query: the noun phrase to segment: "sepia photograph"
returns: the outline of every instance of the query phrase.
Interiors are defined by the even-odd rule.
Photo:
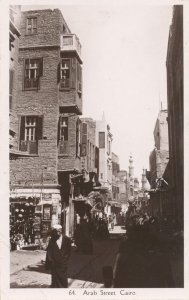
[[[9,2],[4,18],[9,28],[4,35],[7,39],[7,53],[6,72],[9,77],[7,87],[7,105],[3,117],[7,119],[6,135],[2,125],[1,132],[7,142],[8,165],[3,169],[6,175],[8,193],[5,210],[8,217],[8,228],[1,237],[2,244],[6,246],[8,265],[8,288],[12,295],[21,294],[28,289],[31,298],[39,288],[45,300],[53,288],[61,290],[63,298],[93,296],[99,299],[131,297],[140,299],[139,289],[152,294],[157,289],[165,293],[163,299],[188,299],[177,292],[186,288],[184,246],[184,108],[184,20],[185,6],[183,2],[177,3],[165,1],[152,3],[141,1],[132,5],[126,1],[115,4],[113,0],[109,4],[105,1],[48,4],[34,1],[23,3]],[[8,299],[4,293],[2,299]]]

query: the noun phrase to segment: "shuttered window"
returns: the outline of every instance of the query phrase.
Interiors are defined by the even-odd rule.
[[[99,132],[99,148],[105,148],[105,132]]]
[[[81,93],[82,91],[82,69],[80,64],[79,63],[78,61],[77,64],[77,89],[78,93]]]
[[[61,89],[68,88],[72,87],[71,86],[71,76],[70,72],[71,66],[71,60],[69,59],[62,59],[60,69],[60,75],[61,85]]]
[[[97,172],[98,172],[99,164],[99,148],[97,147],[95,147],[95,168],[97,168]]]
[[[87,123],[82,123],[82,131],[81,135],[82,133],[81,146],[81,156],[86,156],[87,154],[87,133],[88,129],[87,127]]]
[[[25,90],[30,89],[39,89],[39,82],[40,78],[43,74],[43,58],[38,58],[34,59],[27,59],[25,60],[24,73],[24,88]]]
[[[81,137],[80,126],[80,122],[79,117],[76,124],[76,156],[80,156],[81,154]]]
[[[59,87],[60,91],[68,90],[73,89],[80,89],[81,91],[81,70],[80,63],[79,65],[76,58],[62,58],[59,64],[58,63],[57,74],[57,82],[59,83]]]
[[[60,140],[64,141],[68,141],[68,117],[60,117]]]
[[[20,122],[20,151],[26,151],[30,153],[31,154],[36,154],[38,151],[38,140],[42,139],[42,133],[43,117],[41,116],[22,116]]]
[[[59,118],[58,135],[58,140],[59,154],[68,155],[68,138],[69,140],[68,131],[68,117],[66,117],[60,116]]]
[[[27,18],[26,21],[26,33],[29,34],[36,34],[37,32],[37,17],[30,17],[32,18]]]

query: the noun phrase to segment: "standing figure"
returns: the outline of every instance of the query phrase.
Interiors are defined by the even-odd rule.
[[[62,226],[60,225],[54,225],[52,229],[51,236],[51,238],[47,247],[46,262],[46,268],[51,270],[52,279],[51,288],[67,288],[68,286],[67,271],[68,265],[68,261],[70,257],[71,251],[71,239],[63,234],[62,231]]]

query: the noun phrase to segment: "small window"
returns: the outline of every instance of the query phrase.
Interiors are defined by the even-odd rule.
[[[39,79],[41,75],[42,77],[43,64],[43,60],[42,58],[39,58],[35,59],[26,59],[25,62],[24,79],[24,88],[25,90],[30,89],[39,89]]]
[[[37,32],[37,18],[35,17],[31,18],[33,17],[29,18],[27,18],[26,23],[26,33],[29,34],[36,34]]]
[[[60,78],[61,82],[60,83],[61,89],[68,88],[70,88],[70,59],[62,59],[60,69]]]
[[[36,117],[26,117],[25,120],[25,139],[23,140],[28,141],[35,141],[36,139],[36,126],[37,122],[36,121]]]
[[[78,93],[80,93],[81,95],[82,91],[82,70],[81,66],[77,61],[77,89]]]
[[[73,35],[67,35],[63,36],[63,46],[72,46],[73,44]]]
[[[63,141],[68,141],[68,117],[61,117],[60,120],[60,140]]]
[[[81,141],[81,156],[86,156],[87,154],[87,143],[88,131],[88,127],[87,123],[83,122],[82,124],[81,131],[82,136]]]
[[[59,154],[64,154],[68,155],[69,154],[68,151],[69,151],[68,146],[68,117],[64,117],[60,116],[59,121],[58,135],[58,140]]]
[[[99,148],[105,148],[105,132],[99,132]]]
[[[37,144],[38,140],[42,139],[42,116],[23,116],[21,117],[20,130],[20,151],[26,151],[30,153],[31,154],[36,154],[37,152]]]
[[[81,152],[81,134],[80,125],[80,121],[78,118],[76,125],[76,156],[79,156],[80,158]]]

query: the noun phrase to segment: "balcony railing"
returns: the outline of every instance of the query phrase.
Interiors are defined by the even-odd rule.
[[[81,59],[81,45],[78,38],[75,34],[63,34],[65,35],[61,35],[61,51],[76,51],[80,59]]]
[[[20,151],[27,152],[30,154],[37,154],[38,150],[37,143],[37,141],[20,141]]]

